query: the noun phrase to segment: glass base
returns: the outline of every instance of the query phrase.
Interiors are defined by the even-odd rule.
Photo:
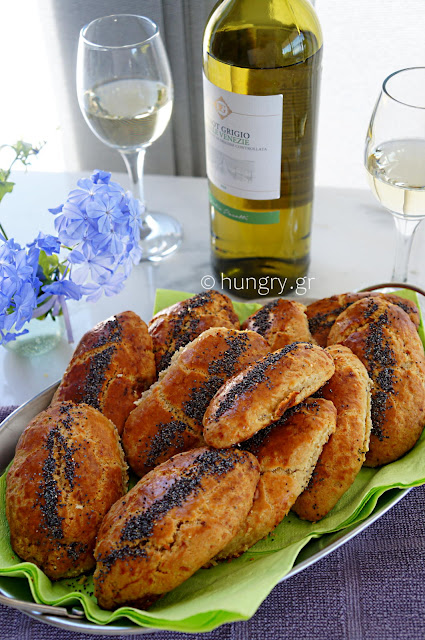
[[[142,250],[142,254],[141,261],[151,261],[155,262],[163,259],[175,252],[181,243],[183,236],[183,231],[179,222],[172,217],[166,214],[158,212],[149,212],[145,219],[145,223],[148,231],[144,235],[144,228],[142,227],[139,245]]]

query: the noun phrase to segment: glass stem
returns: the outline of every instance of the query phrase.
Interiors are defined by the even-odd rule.
[[[119,151],[125,163],[131,183],[131,187],[134,197],[138,197],[142,204],[142,221],[141,238],[145,237],[149,233],[150,229],[146,218],[148,214],[145,206],[144,187],[144,162],[146,150],[145,147],[135,151]]]
[[[396,228],[396,247],[394,267],[392,277],[392,282],[397,282],[402,283],[407,282],[409,258],[413,239],[415,231],[421,219],[413,219],[403,218],[393,215]]]

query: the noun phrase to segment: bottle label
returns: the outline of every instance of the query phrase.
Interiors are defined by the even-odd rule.
[[[253,224],[275,224],[280,222],[280,210],[255,212],[251,211],[237,209],[226,205],[218,200],[210,191],[209,194],[209,199],[212,206],[222,215],[238,222]]]
[[[283,95],[257,96],[233,93],[219,88],[210,82],[203,73],[204,93],[204,108],[206,139],[206,161],[208,179],[221,190],[231,195],[252,200],[267,200],[280,198],[282,131]]]

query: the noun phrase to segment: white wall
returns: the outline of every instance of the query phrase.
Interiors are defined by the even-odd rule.
[[[316,178],[316,183],[320,185],[347,186],[367,188],[363,167],[363,156],[364,142],[369,119],[384,79],[393,71],[411,66],[425,66],[425,0],[316,0],[315,7],[321,21],[324,37],[324,52]]]

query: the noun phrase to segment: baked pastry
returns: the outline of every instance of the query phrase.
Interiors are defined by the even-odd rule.
[[[338,318],[331,330],[328,339],[330,344],[341,343],[350,348],[364,364],[373,383],[371,408],[372,426],[370,445],[365,464],[374,467],[394,461],[412,448],[420,436],[425,422],[425,361],[424,350],[415,326],[407,314],[399,307],[384,300],[374,297],[360,300],[346,309]]]
[[[149,323],[149,332],[152,338],[156,364],[158,373],[168,367],[175,352],[192,341],[204,331],[213,327],[223,327],[240,329],[239,320],[229,297],[214,290],[210,290],[196,295],[186,300],[175,304],[157,313]]]
[[[332,357],[321,348],[311,343],[294,343],[267,355],[256,363],[230,379],[217,393],[206,410],[203,421],[203,435],[207,444],[219,448],[231,446],[251,438],[255,433],[277,420],[289,408],[299,403],[319,389],[333,374],[335,369]]]
[[[146,608],[160,596],[181,584],[220,551],[237,532],[251,507],[259,476],[258,462],[252,454],[236,450],[211,450],[204,447],[177,455],[150,472],[122,499],[115,504],[105,518],[100,529],[95,552],[97,563],[94,575],[95,595],[103,608],[111,609],[124,605]]]
[[[419,326],[420,320],[419,312],[415,304],[409,300],[393,294],[384,294],[376,292],[361,292],[357,293],[347,293],[336,295],[316,301],[307,306],[307,313],[311,334],[320,346],[326,347],[329,332],[339,314],[343,312],[353,303],[361,299],[371,297],[383,299],[395,304],[405,311],[410,317],[415,326]]]
[[[295,301],[277,299],[270,302],[265,305],[253,314],[249,316],[242,326],[245,329],[249,329],[257,332],[265,338],[268,342],[272,352],[296,341],[307,342],[314,342],[311,335],[309,328],[305,305]]]
[[[253,453],[258,459],[260,466],[260,478],[252,507],[237,534],[223,550],[217,555],[216,559],[221,559],[238,556],[258,541],[269,534],[282,520],[309,481],[323,447],[335,429],[336,421],[336,409],[329,400],[308,398],[303,402],[289,410],[276,422],[270,425],[243,444],[243,448]]]
[[[53,398],[52,403],[68,400],[78,403],[86,403],[99,410],[115,424],[121,434],[126,418],[134,407],[134,403],[152,383],[156,377],[154,358],[152,350],[152,342],[145,323],[133,311],[125,311],[98,324],[83,336],[74,353],[70,363]]]
[[[269,348],[265,340],[255,332],[245,331],[223,328],[211,328],[203,333],[191,343],[174,355],[168,369],[161,373],[159,379],[142,397],[126,422],[122,437],[123,444],[129,464],[136,474],[141,476],[177,453],[205,444],[202,435],[202,419],[210,400],[226,380],[259,359],[268,352]]]
[[[328,513],[354,481],[362,466],[368,449],[371,429],[370,402],[370,392],[371,382],[363,363],[347,347],[340,345],[332,345],[325,350],[334,358],[335,374],[318,393],[324,398],[333,402],[337,411],[336,431],[325,445],[315,468],[314,473],[305,491],[300,495],[292,508],[301,518],[314,522],[318,521]]]
[[[6,514],[9,524],[12,549],[24,560],[34,562],[52,580],[75,576],[94,567],[95,563],[93,554],[96,536],[103,518],[114,502],[125,493],[127,486],[127,470],[117,431],[113,423],[98,411],[90,406],[65,402],[50,407],[41,413],[29,424],[18,441],[15,456],[7,476],[6,505]]]

